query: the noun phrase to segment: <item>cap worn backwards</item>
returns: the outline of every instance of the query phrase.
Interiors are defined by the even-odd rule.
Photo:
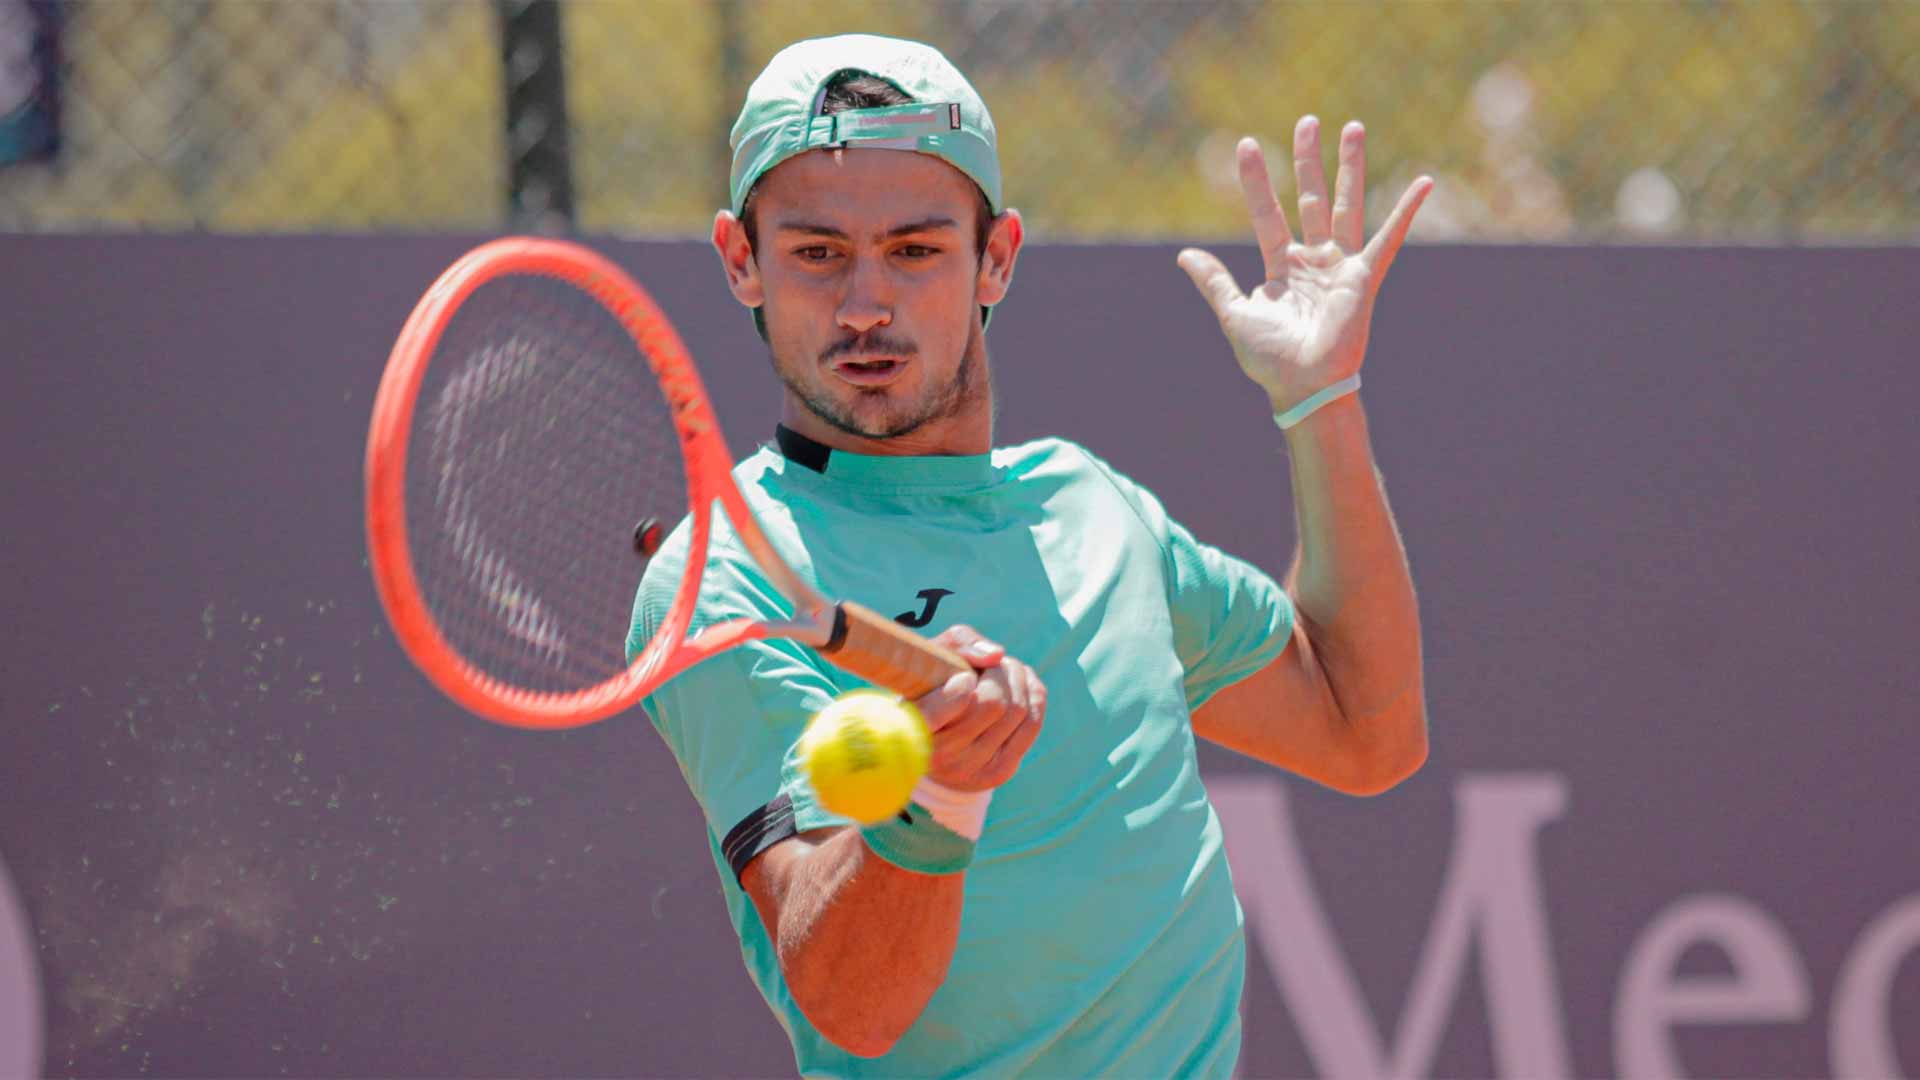
[[[993,214],[1003,209],[995,129],[984,102],[965,78],[938,50],[920,43],[875,35],[850,34],[797,42],[776,54],[750,88],[732,133],[731,210],[739,215],[755,182],[779,163],[808,150],[843,147],[878,148],[914,151],[939,157],[972,179],[982,191]],[[841,111],[830,116],[819,115],[829,80],[847,70],[882,78],[913,99],[913,104]]]

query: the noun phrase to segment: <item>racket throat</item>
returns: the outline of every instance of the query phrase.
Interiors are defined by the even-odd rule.
[[[813,610],[796,613],[794,618],[786,620],[768,620],[763,624],[770,636],[790,638],[825,653],[835,651],[844,643],[847,633],[846,615],[839,605],[823,604]]]

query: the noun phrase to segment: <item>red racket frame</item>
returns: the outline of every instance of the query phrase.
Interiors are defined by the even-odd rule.
[[[958,655],[852,603],[832,604],[794,574],[768,543],[731,476],[733,461],[691,356],[669,320],[641,286],[612,262],[584,247],[561,240],[515,237],[486,243],[463,256],[441,275],[412,311],[392,351],[376,397],[366,454],[366,517],[370,562],[380,599],[403,650],[443,693],[480,716],[511,726],[552,730],[586,725],[627,708],[694,663],[745,641],[785,635],[813,644],[838,665],[913,698],[969,666]],[[685,572],[664,622],[643,652],[623,672],[592,687],[565,693],[532,691],[500,681],[470,662],[449,644],[428,610],[414,568],[406,523],[405,470],[414,412],[423,380],[443,332],[462,303],[484,284],[508,275],[538,275],[564,283],[593,298],[621,324],[647,360],[669,404],[682,449],[693,523]],[[696,605],[716,499],[748,552],[796,608],[793,620],[724,622],[686,639]]]

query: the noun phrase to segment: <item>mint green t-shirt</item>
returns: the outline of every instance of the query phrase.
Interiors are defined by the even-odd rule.
[[[1014,777],[997,791],[966,877],[959,939],[946,981],[892,1052],[871,1061],[843,1052],[812,1028],[785,988],[771,942],[721,849],[733,827],[782,795],[791,800],[796,831],[847,823],[817,806],[790,754],[811,714],[862,681],[790,641],[751,643],[708,660],[671,681],[643,702],[704,812],[714,862],[749,973],[791,1038],[803,1075],[1229,1076],[1238,1054],[1245,942],[1218,821],[1198,774],[1190,711],[1282,653],[1294,619],[1288,596],[1267,574],[1194,538],[1149,494],[1073,443],[1049,438],[975,457],[884,457],[832,452],[819,472],[766,447],[733,470],[742,491],[779,554],[826,596],[857,601],[933,633],[966,622],[1035,669],[1049,691],[1044,728]],[[718,519],[693,628],[738,617],[783,617],[789,607]],[[688,529],[683,521],[652,560],[636,600],[629,655],[644,645],[668,609],[685,560]]]

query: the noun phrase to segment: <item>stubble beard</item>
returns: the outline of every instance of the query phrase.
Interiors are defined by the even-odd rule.
[[[825,388],[825,374],[818,384],[809,385],[794,366],[776,356],[771,358],[776,375],[787,389],[815,416],[841,433],[879,441],[908,435],[933,422],[959,415],[986,391],[987,380],[979,325],[970,326],[969,335],[953,378],[929,391],[917,402],[903,402],[864,422],[859,415],[862,403],[887,401],[891,388],[855,389],[855,396],[849,401],[836,400]]]

